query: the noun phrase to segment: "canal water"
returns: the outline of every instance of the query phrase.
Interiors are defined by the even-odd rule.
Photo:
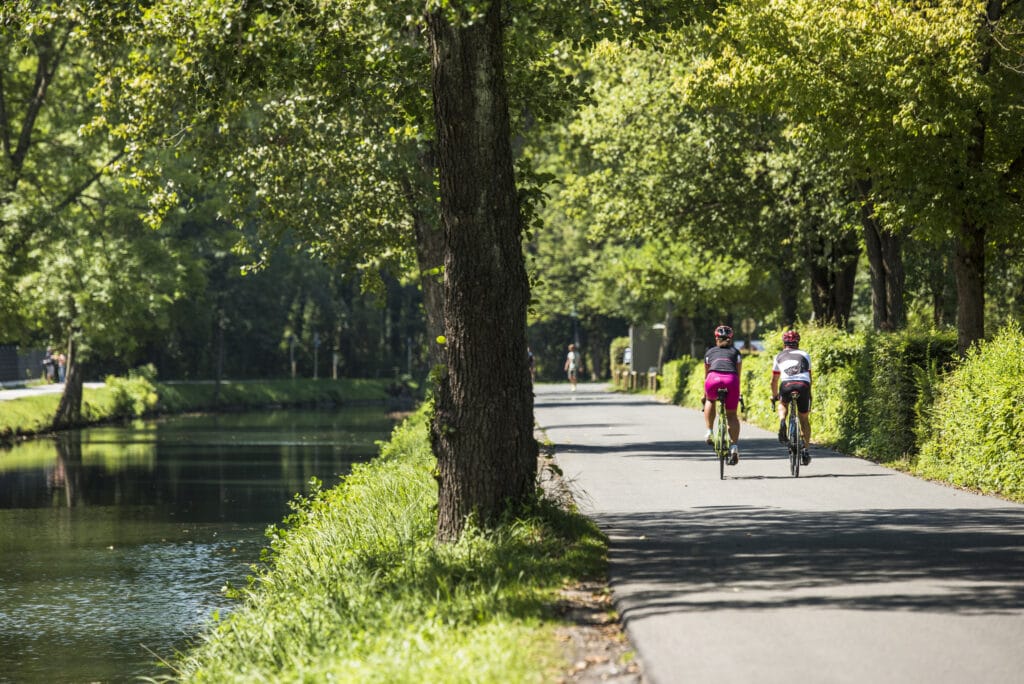
[[[215,613],[226,614],[233,605],[221,592],[226,583],[242,586],[266,543],[265,528],[282,520],[295,493],[308,491],[311,477],[322,480],[325,487],[336,484],[354,462],[369,460],[377,453],[376,441],[386,439],[393,425],[381,408],[348,408],[335,411],[294,411],[178,417],[136,423],[127,427],[98,427],[24,443],[0,452],[0,682],[129,682],[170,673],[159,661],[173,657]]]

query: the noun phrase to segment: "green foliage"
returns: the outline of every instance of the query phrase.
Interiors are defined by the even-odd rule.
[[[349,402],[370,401],[384,401],[387,397],[386,382],[381,380],[343,379],[336,380],[326,379],[316,380],[302,379],[235,382],[171,383],[159,385],[159,396],[158,411],[175,413],[193,410],[214,410],[224,408],[253,408],[265,406],[292,404],[333,404],[342,405]]]
[[[628,368],[624,361],[625,350],[630,346],[630,338],[627,336],[613,338],[609,346],[609,353],[611,373],[613,378],[617,378],[619,373]]]
[[[926,413],[927,398],[934,390],[929,384],[929,372],[948,365],[956,355],[956,339],[950,332],[915,331],[911,330],[891,335],[872,335],[867,338],[866,361],[870,368],[870,380],[863,409],[864,425],[861,430],[861,439],[855,441],[855,453],[871,454],[872,459],[883,461],[911,456],[917,452],[917,422],[919,414]]]
[[[59,403],[59,395],[52,394],[0,401],[0,441],[8,440],[16,436],[24,436],[44,432],[50,428]],[[89,393],[88,389],[84,392]]]
[[[113,376],[106,378],[105,385],[113,393],[115,405],[114,411],[117,417],[140,417],[153,411],[158,404],[158,393],[156,384],[156,367],[149,365],[129,372],[127,379]]]
[[[658,391],[659,396],[673,403],[680,403],[685,395],[692,375],[697,375],[693,372],[702,362],[689,356],[663,363],[663,370],[662,381]]]
[[[919,475],[1024,501],[1024,354],[1024,336],[1018,323],[1009,323],[992,340],[973,347],[959,366],[943,378],[934,406],[927,413],[931,427],[914,469]]]
[[[434,543],[434,517],[437,500],[426,411],[398,427],[376,461],[357,466],[339,486],[296,501],[286,527],[271,531],[272,550],[247,587],[237,592],[245,601],[221,624],[212,625],[200,644],[180,661],[180,679],[191,681],[394,681],[498,682],[542,680],[560,655],[550,638],[552,594],[569,578],[592,577],[604,569],[605,541],[594,526],[583,518],[541,504],[528,519],[509,520],[496,531],[484,532],[470,526],[458,544],[441,545]]]

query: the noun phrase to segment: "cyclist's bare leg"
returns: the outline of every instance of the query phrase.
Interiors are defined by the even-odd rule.
[[[739,441],[740,423],[736,410],[726,410],[728,429],[731,444],[735,444]]]
[[[709,399],[710,400],[705,401],[704,410],[704,417],[707,430],[712,430],[713,425],[716,414],[716,402]]]
[[[802,434],[805,442],[808,446],[811,441],[811,430],[810,426],[809,413],[798,413]]]

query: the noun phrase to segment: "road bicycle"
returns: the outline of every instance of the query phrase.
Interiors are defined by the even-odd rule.
[[[730,456],[730,440],[728,430],[728,419],[725,405],[728,389],[719,387],[717,391],[716,417],[712,429],[712,447],[718,457],[720,468],[720,479],[725,479],[725,467]],[[741,410],[745,410],[742,394],[739,399]],[[702,403],[707,400],[703,398]]]
[[[800,392],[790,391],[787,405],[786,430],[791,475],[798,478],[802,457],[801,448],[804,444],[802,430],[798,415],[797,400]],[[776,399],[772,398],[773,413],[776,407]]]
[[[715,452],[718,456],[720,468],[720,479],[724,479],[726,462],[729,457],[729,448],[728,421],[725,406],[725,402],[728,392],[726,388],[717,388],[717,400],[716,415],[712,430],[712,445]]]

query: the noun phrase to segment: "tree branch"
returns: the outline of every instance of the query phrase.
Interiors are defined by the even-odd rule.
[[[119,160],[125,155],[125,151],[123,150],[118,153],[109,161],[97,170],[88,178],[82,183],[71,191],[59,204],[55,206],[51,213],[52,215],[56,215],[60,213],[70,205],[76,201],[84,194],[86,190],[102,177],[108,168]]]
[[[14,176],[14,183],[16,183],[29,149],[36,120],[45,102],[46,93],[54,77],[70,35],[70,30],[64,36],[58,48],[54,49],[52,38],[48,33],[37,42],[38,58],[34,85],[20,133],[17,148],[9,155]]]

